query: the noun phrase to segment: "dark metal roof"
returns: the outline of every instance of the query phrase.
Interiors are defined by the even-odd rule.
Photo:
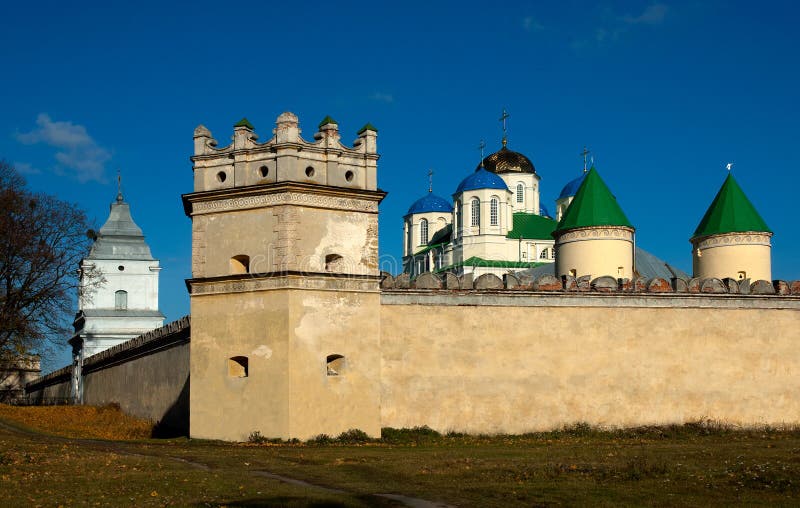
[[[687,273],[671,265],[649,252],[637,246],[635,250],[635,265],[636,273],[640,276],[649,279],[657,277],[669,280],[673,277],[683,278],[687,281],[690,277]],[[520,274],[534,278],[544,275],[555,275],[555,263],[547,263],[547,264],[519,272]]]
[[[526,173],[536,173],[535,167],[529,159],[521,153],[510,150],[503,146],[500,150],[485,157],[482,162],[483,167],[488,171],[495,173],[519,172]]]

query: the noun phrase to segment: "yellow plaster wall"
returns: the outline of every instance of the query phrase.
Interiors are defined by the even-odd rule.
[[[618,278],[633,278],[633,241],[628,238],[575,238],[565,241],[565,234],[556,241],[556,251],[555,268],[557,276],[569,275],[571,270],[575,268],[577,277],[589,275],[593,278],[607,275]],[[591,230],[570,232],[571,233],[578,234],[585,232],[592,234]],[[607,230],[599,229],[601,234]]]
[[[373,436],[380,437],[380,383],[380,335],[379,292],[369,293],[297,290],[291,292],[290,301],[291,326],[290,331],[292,339],[289,345],[290,425],[292,437],[307,439],[322,433],[334,436],[353,428],[358,428]],[[333,354],[344,355],[344,366],[337,371],[338,375],[327,375],[326,357]]]
[[[190,433],[192,437],[242,441],[254,430],[271,437],[289,437],[289,392],[288,299],[285,291],[250,292],[207,295],[193,295],[191,299],[192,335],[190,347]],[[234,356],[247,356],[249,360],[249,376],[244,378],[229,377],[228,359]]]
[[[752,245],[724,245],[702,249],[701,256],[698,258],[698,248],[693,250],[693,271],[694,277],[705,278],[717,278],[722,279],[727,277],[738,279],[738,272],[743,271],[747,273],[744,278],[748,278],[752,281],[761,280],[772,281],[771,266],[771,247],[767,245],[750,244]]]
[[[800,323],[797,310],[680,308],[499,306],[435,305],[423,300],[414,305],[382,305],[381,425],[395,427],[429,426],[440,431],[452,430],[475,433],[522,433],[582,421],[605,426],[625,426],[679,422],[706,417],[743,424],[800,422]]]

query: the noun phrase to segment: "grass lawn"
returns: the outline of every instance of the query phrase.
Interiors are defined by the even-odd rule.
[[[91,421],[92,409],[77,430],[58,431],[58,408],[0,408],[0,419],[8,423],[0,428],[0,506],[223,506],[389,506],[394,502],[374,494],[396,494],[460,506],[612,505],[685,506],[763,505],[794,506],[800,504],[800,430],[736,430],[720,425],[700,424],[603,432],[580,425],[559,431],[521,436],[441,436],[425,431],[386,431],[382,441],[359,442],[357,435],[350,442],[234,444],[185,439],[167,440],[137,439],[136,433],[118,429],[129,440],[96,440],[109,431]],[[45,419],[18,411],[57,410]],[[74,420],[81,408],[61,408]],[[74,432],[83,439],[57,437]]]

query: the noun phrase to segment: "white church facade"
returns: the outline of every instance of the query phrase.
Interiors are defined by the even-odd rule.
[[[511,270],[522,270],[555,260],[553,233],[557,223],[540,200],[540,178],[533,164],[527,156],[507,148],[507,137],[503,136],[502,149],[483,158],[477,168],[460,182],[450,200],[438,196],[429,188],[428,194],[412,203],[404,217],[404,239],[403,260],[404,272],[413,277],[425,272],[451,272],[457,275],[471,273],[477,276],[486,273],[501,275]]]
[[[94,235],[94,242],[88,255],[81,261],[80,270],[79,308],[74,321],[74,334],[69,342],[73,349],[73,362],[78,373],[84,359],[113,347],[163,325],[164,317],[158,307],[160,262],[153,257],[142,231],[132,219],[129,203],[125,202],[120,191],[110,207],[110,213],[104,225]],[[74,376],[73,397],[80,399],[80,376]]]

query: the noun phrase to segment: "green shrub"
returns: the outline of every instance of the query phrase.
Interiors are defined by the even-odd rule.
[[[442,437],[440,433],[426,426],[419,427],[398,429],[389,427],[382,428],[381,433],[381,440],[386,443],[397,444],[428,442],[438,439]]]

